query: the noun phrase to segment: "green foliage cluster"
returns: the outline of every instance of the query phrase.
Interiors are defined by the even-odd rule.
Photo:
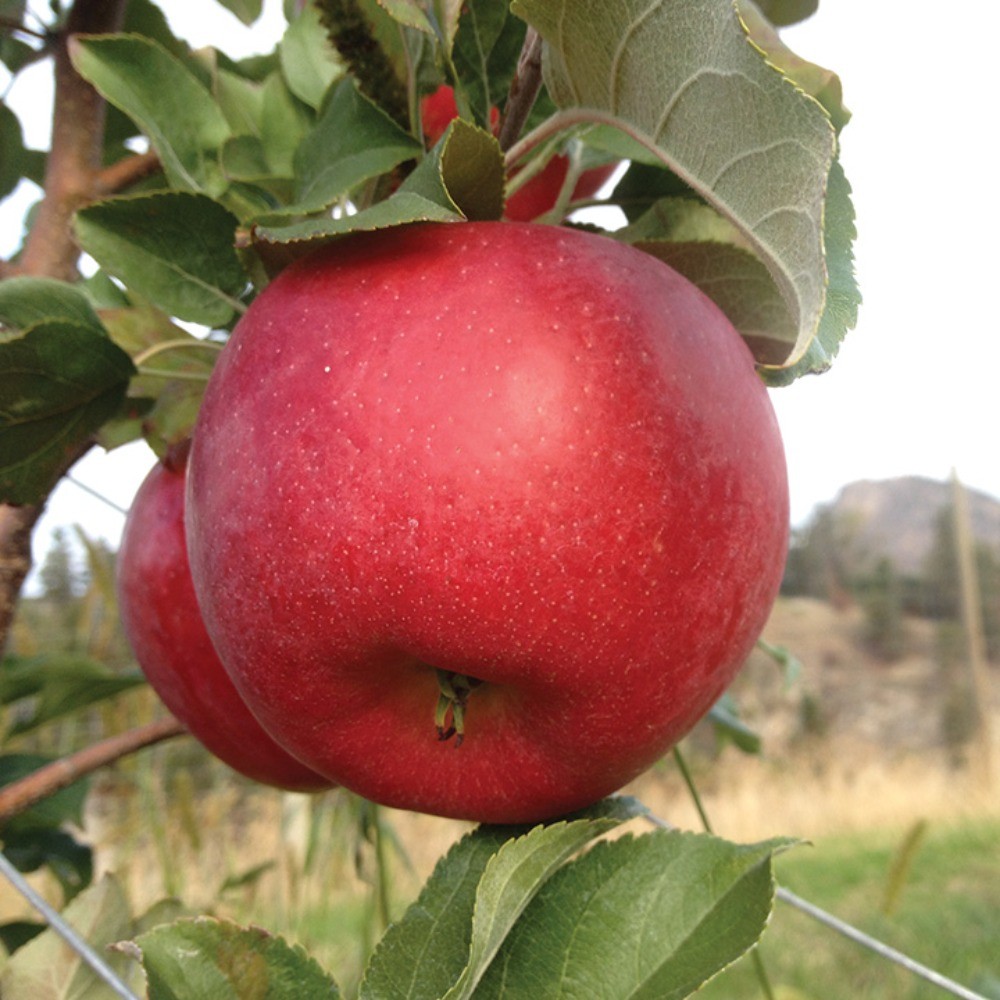
[[[732,318],[775,383],[827,367],[855,316],[859,298],[852,274],[853,217],[847,184],[836,162],[837,130],[848,121],[835,76],[790,55],[760,8],[743,0],[740,21],[728,2],[664,4],[652,18],[633,5],[577,4],[568,18],[563,0],[526,0],[510,9],[492,2],[379,4],[371,0],[301,6],[272,54],[240,62],[215,49],[191,51],[150,0],[129,0],[123,33],[74,37],[70,50],[73,67],[110,102],[104,161],[122,190],[80,206],[73,219],[74,238],[101,268],[88,282],[71,286],[39,277],[16,277],[0,284],[0,363],[9,391],[0,443],[0,498],[30,504],[45,496],[69,454],[96,435],[109,446],[143,433],[158,452],[190,430],[210,356],[199,351],[178,321],[202,324],[220,341],[269,277],[295,257],[349,233],[415,222],[500,218],[505,191],[525,182],[561,149],[572,153],[573,178],[593,163],[627,160],[630,166],[603,206],[626,209],[632,224],[614,235],[664,259],[706,290]],[[544,89],[535,103],[530,133],[504,151],[488,129],[491,104],[505,112],[507,91],[529,26],[545,39]],[[423,141],[419,98],[443,84],[453,86],[462,113],[431,150]],[[34,172],[38,159],[12,141],[7,188]],[[570,182],[545,221],[560,222],[572,211]],[[628,38],[623,50],[596,58],[592,39]],[[17,118],[2,104],[5,126],[15,139]],[[131,151],[138,140],[149,146],[139,157]],[[252,5],[238,12],[249,21],[257,14]],[[780,21],[803,16],[783,7]]]
[[[54,181],[28,225],[26,245],[4,265],[0,290],[0,502],[36,509],[80,453],[144,437],[159,454],[190,433],[214,356],[259,290],[293,258],[353,233],[426,221],[501,219],[505,197],[559,153],[569,156],[569,177],[542,223],[571,224],[573,183],[588,165],[623,162],[622,177],[601,205],[624,214],[630,224],[615,235],[670,263],[715,299],[746,338],[767,380],[776,385],[829,366],[860,302],[852,271],[853,209],[836,148],[848,116],[835,75],[793,56],[774,29],[811,15],[816,0],[671,0],[658,4],[587,0],[337,0],[286,4],[288,27],[270,54],[239,61],[216,47],[192,51],[152,0],[122,0],[122,31],[65,32],[111,4],[52,2],[42,24],[23,0],[1,0],[0,59],[10,74],[55,55],[64,81],[74,72],[108,102],[106,125],[88,122],[99,146],[68,206]],[[415,903],[376,946],[360,988],[361,996],[555,996],[581,980],[593,996],[685,997],[758,940],[774,895],[771,860],[786,842],[743,845],[668,830],[604,840],[642,810],[618,798],[577,816],[528,830],[480,828],[452,847]],[[209,919],[181,920],[175,903],[136,916],[112,877],[91,884],[91,856],[66,829],[80,822],[85,785],[76,785],[0,826],[5,854],[26,872],[45,865],[61,879],[68,918],[98,947],[130,939],[110,960],[123,981],[156,997],[242,996],[266,983],[269,996],[339,995],[331,977],[301,950],[260,931]],[[95,551],[82,595],[58,546],[43,576],[47,594],[25,614],[19,646],[3,659],[0,682],[5,727],[0,786],[11,786],[43,762],[12,744],[100,703],[102,711],[142,681],[104,641],[101,620],[81,603],[111,580],[106,554]],[[48,930],[8,927],[0,995],[22,996],[44,974],[67,996],[97,990],[92,972]],[[27,178],[43,185],[63,168],[66,149],[29,150],[18,116],[0,99],[0,198]],[[489,125],[493,105],[505,116],[517,100],[512,81],[536,31],[543,44],[541,91],[528,89],[527,133],[500,145]],[[461,116],[430,149],[420,123],[420,98],[442,85],[453,86]],[[85,280],[70,267],[36,267],[38,233],[87,254],[97,270]],[[713,715],[720,731],[748,750],[757,744],[728,701]],[[54,624],[65,648],[29,647],[35,611],[36,633]],[[260,0],[221,0],[247,24],[260,16]]]

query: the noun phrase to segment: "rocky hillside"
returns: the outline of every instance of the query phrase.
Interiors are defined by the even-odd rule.
[[[934,544],[940,516],[951,508],[953,493],[952,483],[914,476],[878,481],[858,481],[845,486],[823,513],[831,517],[843,555],[854,571],[863,572],[871,569],[882,557],[888,557],[897,571],[904,575],[918,576]],[[968,503],[973,533],[979,543],[988,546],[1000,555],[1000,500],[982,492],[967,490]]]

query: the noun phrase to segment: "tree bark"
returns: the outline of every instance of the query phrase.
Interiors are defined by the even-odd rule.
[[[54,277],[69,281],[76,279],[79,250],[72,236],[71,223],[73,213],[92,198],[96,177],[101,169],[104,140],[105,104],[99,94],[75,72],[69,57],[69,40],[73,34],[113,32],[121,27],[126,0],[77,0],[68,17],[65,29],[56,40],[53,52],[55,81],[52,137],[44,182],[44,195],[19,264],[20,274]]]

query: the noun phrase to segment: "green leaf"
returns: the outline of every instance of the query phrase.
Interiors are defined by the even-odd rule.
[[[445,1000],[467,1000],[474,995],[475,988],[519,917],[545,883],[564,862],[597,837],[613,829],[623,821],[634,818],[643,811],[632,799],[610,800],[622,811],[591,819],[582,819],[537,827],[521,837],[506,842],[488,863],[478,885],[472,922],[472,937],[468,964],[459,980],[445,996]]]
[[[642,0],[608,4],[594,0],[583,0],[569,7],[568,0],[515,0],[512,9],[535,27],[546,41],[544,68],[547,90],[561,109],[577,109],[565,121],[591,121],[615,126],[630,138],[647,160],[672,170],[740,229],[765,265],[790,316],[794,339],[783,332],[770,353],[783,353],[783,363],[794,363],[803,355],[816,332],[825,305],[826,277],[823,238],[824,195],[835,145],[834,130],[822,109],[768,62],[747,37],[730,0],[668,0],[652,6]],[[623,39],[622,45],[607,45],[608,39]]]
[[[146,682],[140,673],[131,671],[127,673],[114,672],[101,663],[73,654],[53,653],[30,657],[7,656],[0,664],[0,704],[6,705],[28,697],[34,699],[32,706],[19,711],[8,735],[25,733],[53,720],[142,685]]]
[[[775,25],[780,27],[790,25],[806,19],[816,12],[820,0],[757,0],[757,4],[766,17]]]
[[[421,154],[422,146],[360,92],[354,80],[346,79],[338,85],[314,128],[303,140],[295,156],[296,180],[295,212],[308,212],[323,209],[349,193],[363,182],[387,172],[400,164]]]
[[[785,691],[789,690],[793,684],[797,682],[803,673],[803,665],[801,661],[791,650],[784,646],[775,645],[759,637],[757,641],[757,647],[771,658],[781,668],[783,677],[783,687]]]
[[[759,734],[740,719],[736,703],[730,694],[724,693],[710,710],[708,717],[713,724],[720,742],[728,739],[740,750],[749,754],[760,754],[762,742]]]
[[[165,50],[182,59],[187,59],[190,55],[190,46],[174,34],[164,12],[151,0],[129,0],[125,12],[125,18],[122,30],[125,34],[140,35],[156,42]]]
[[[280,74],[269,75],[263,86],[261,117],[261,137],[268,166],[275,176],[290,178],[294,177],[294,154],[300,143],[312,125],[312,117],[303,104],[295,98]]]
[[[4,953],[10,954],[44,931],[48,925],[40,922],[16,920],[18,921],[8,921],[0,926],[0,966],[2,968]]]
[[[676,198],[700,200],[694,191],[673,173],[652,165],[640,162],[632,162],[614,189],[613,200],[619,203],[629,223],[635,223],[660,200]]]
[[[96,309],[103,310],[124,308],[130,305],[129,297],[111,277],[103,269],[99,269],[92,275],[84,279],[80,284],[88,299]]]
[[[255,886],[263,876],[274,869],[278,863],[274,860],[268,860],[255,865],[244,871],[230,875],[220,885],[218,891],[220,896],[232,890]]]
[[[502,106],[507,96],[527,29],[525,23],[511,14],[507,4],[499,4],[491,0],[470,0],[463,7],[453,48],[453,60],[463,90],[478,124],[485,128],[490,128],[491,109]]]
[[[437,1000],[447,992],[463,973],[468,961],[476,890],[489,861],[512,835],[512,831],[494,827],[480,827],[457,843],[439,861],[416,901],[409,907],[404,916],[387,930],[372,956],[359,989],[359,1000],[380,1000],[390,996],[399,1000]]]
[[[58,320],[38,324],[20,336],[0,340],[0,460],[0,501],[18,504],[41,502],[70,460],[99,427],[118,411],[124,400],[128,382],[135,369],[127,355],[102,334],[91,328]]]
[[[381,5],[391,17],[401,24],[420,31],[430,35],[434,35],[434,28],[425,8],[430,6],[417,0],[383,0]]]
[[[333,47],[329,42],[322,24],[317,3],[303,4],[299,14],[289,23],[279,47],[281,69],[291,93],[310,107],[319,109],[332,84],[343,75],[343,69]]]
[[[225,208],[205,195],[170,192],[112,199],[82,208],[75,217],[75,231],[81,246],[109,272],[177,318],[212,326],[223,326],[244,308],[240,300],[249,282],[233,246],[238,219]]]
[[[639,808],[634,800],[612,798],[574,819],[529,830],[484,826],[463,838],[442,858],[417,899],[400,921],[390,927],[375,950],[359,990],[360,1000],[380,1000],[385,997],[414,1000],[469,996],[503,939],[545,880],[577,849],[635,815]]]
[[[856,233],[850,186],[839,162],[835,160],[830,173],[825,220],[825,236],[829,281],[825,308],[817,335],[810,343],[805,355],[793,366],[780,369],[763,369],[765,382],[773,386],[786,385],[805,374],[821,373],[831,367],[846,331],[856,326],[861,297],[854,271],[853,243]]]
[[[139,374],[130,382],[128,412],[101,428],[99,443],[109,449],[143,436],[161,458],[170,446],[191,435],[208,379],[222,345],[218,342],[197,338],[173,323],[164,313],[148,305],[132,306],[119,304],[103,310],[102,318],[113,341],[141,363]]]
[[[264,221],[253,229],[254,249],[264,263],[269,273],[274,274],[283,266],[322,243],[337,237],[356,232],[373,231],[416,222],[462,222],[462,216],[451,210],[412,192],[401,191],[357,214],[333,218],[328,217],[309,219],[289,223],[279,220],[272,222]]]
[[[740,15],[751,39],[766,55],[769,61],[783,72],[805,92],[816,99],[824,107],[838,133],[848,122],[852,113],[844,106],[841,80],[835,73],[800,57],[785,45],[771,22],[763,16],[760,5],[751,0],[738,0]]]
[[[77,71],[109,101],[134,120],[156,149],[172,187],[217,196],[225,191],[227,184],[217,161],[218,151],[231,132],[224,114],[206,87],[181,60],[153,40],[137,35],[109,36],[74,36],[70,43],[71,58]]]
[[[20,813],[3,827],[5,841],[10,831],[36,832],[46,829],[55,829],[65,823],[82,825],[84,805],[89,783],[82,779],[52,794],[30,808]],[[11,753],[0,755],[0,787],[7,786],[27,777],[53,761],[51,757],[30,753]],[[27,867],[20,870],[34,870]]]
[[[437,38],[445,57],[450,56],[464,0],[380,0],[381,5],[394,20],[407,27]]]
[[[298,946],[293,946],[259,928],[242,928],[230,922],[201,917],[193,920],[183,920],[153,929],[137,938],[148,982],[150,1000],[265,1000],[301,1000],[305,998],[340,997],[336,985],[326,972]]]
[[[158,455],[164,455],[169,446],[191,436],[208,380],[222,347],[221,343],[195,337],[174,324],[160,310],[143,307],[105,310],[103,316],[112,340],[143,363],[129,387],[129,395],[132,399],[148,401],[150,405],[143,408],[141,426],[134,431],[143,435]]]
[[[266,146],[257,136],[239,135],[228,140],[223,148],[222,164],[227,177],[231,179],[259,183],[265,182],[272,172],[267,158]]]
[[[69,902],[93,881],[93,851],[89,846],[80,843],[68,832],[49,827],[26,829],[12,825],[5,828],[2,833],[4,854],[17,870],[26,873],[35,872],[45,865],[58,881],[63,892],[64,902]]]
[[[772,854],[788,845],[782,840],[741,847],[706,835],[661,830],[636,838],[628,836],[599,844],[555,873],[527,908],[478,987],[476,1000],[509,996],[529,996],[537,1000],[573,995],[584,982],[588,999],[617,1000],[622,997],[676,1000],[686,997],[757,942],[767,922],[773,899]]]
[[[454,119],[433,151],[401,185],[400,191],[417,194],[459,213],[469,221],[498,220],[503,213],[505,176],[503,158],[498,142],[493,136],[461,119]]]
[[[87,296],[80,286],[49,278],[25,277],[15,277],[0,283],[0,326],[13,330],[26,331],[37,325],[48,322],[64,322],[90,329],[103,336],[105,331]]]
[[[232,136],[259,135],[262,112],[263,89],[260,83],[219,66],[214,65],[212,76],[212,91],[229,124]]]
[[[23,134],[18,116],[4,102],[0,100],[0,147],[3,151],[3,155],[0,159],[0,199],[4,198],[16,188],[24,173],[24,160],[26,153],[23,141]]]
[[[784,304],[764,265],[750,249],[745,238],[736,227],[703,201],[691,196],[662,198],[633,224],[615,233],[615,237],[631,244],[670,265],[713,299],[754,350],[759,363],[780,363],[784,351],[772,355],[776,332],[784,332],[788,338],[794,338],[795,332]]]
[[[220,4],[235,15],[244,25],[251,25],[261,16],[263,5],[263,0],[217,0]]]
[[[26,66],[37,60],[36,50],[25,42],[4,31],[0,36],[0,61],[13,75]]]
[[[70,948],[54,930],[50,929],[34,938],[12,955],[0,973],[0,997],[35,997],[41,1000],[52,998],[79,998],[83,1000],[98,1000],[109,995],[108,989],[74,949]],[[124,954],[109,952],[109,946],[129,937],[132,925],[128,904],[120,884],[109,874],[82,892],[67,906],[62,915],[66,922],[89,943],[122,978],[127,978],[135,967],[131,958]]]

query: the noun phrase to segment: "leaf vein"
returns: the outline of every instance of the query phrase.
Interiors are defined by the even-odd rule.
[[[624,32],[612,57],[609,69],[610,84],[609,89],[609,106],[612,112],[618,113],[618,94],[621,66],[627,53],[630,41],[633,36],[639,29],[644,21],[663,6],[664,0],[653,0],[649,7],[637,16]]]

